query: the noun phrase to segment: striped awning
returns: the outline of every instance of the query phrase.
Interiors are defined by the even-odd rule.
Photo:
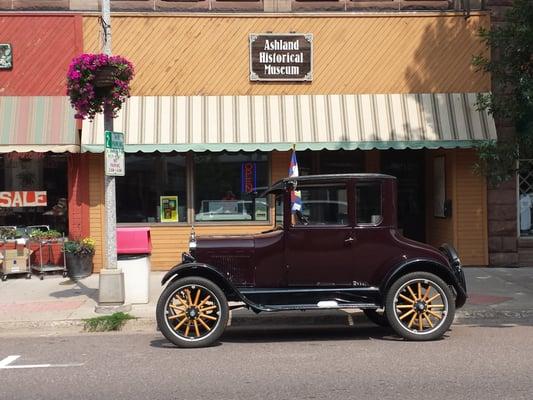
[[[76,123],[73,110],[67,97],[59,96],[0,96],[0,153],[13,152],[27,152],[31,151],[38,152],[79,152],[80,149],[78,135],[76,131]]]
[[[133,97],[126,102],[114,122],[114,130],[125,133],[125,148],[126,152],[179,151],[218,151],[289,150],[295,143],[298,150],[309,149],[370,149],[439,148],[472,147],[476,142],[496,139],[496,131],[493,119],[486,111],[477,111],[475,105],[476,93],[454,94],[401,94],[249,96]],[[103,117],[99,114],[94,122],[84,121],[82,136],[82,151],[98,152],[103,151]]]

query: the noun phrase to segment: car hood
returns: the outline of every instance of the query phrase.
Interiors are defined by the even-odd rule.
[[[254,235],[206,235],[204,236],[199,236],[196,240],[196,250],[216,250],[218,251],[242,249],[254,249]]]

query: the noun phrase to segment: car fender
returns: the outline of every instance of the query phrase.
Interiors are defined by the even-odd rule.
[[[240,292],[222,273],[208,264],[193,262],[182,263],[175,266],[165,274],[160,284],[164,285],[177,279],[178,279],[190,276],[199,276],[210,280],[221,288],[228,298],[228,300],[241,301],[254,310],[260,308],[244,296]]]
[[[387,274],[380,287],[380,291],[384,296],[388,289],[396,279],[405,274],[417,271],[424,271],[432,273],[440,277],[447,283],[453,286],[457,294],[456,303],[460,306],[462,306],[467,297],[465,292],[457,280],[451,269],[441,263],[431,259],[418,258],[414,259],[406,260],[395,267]]]

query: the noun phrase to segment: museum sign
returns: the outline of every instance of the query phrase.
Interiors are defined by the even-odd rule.
[[[250,34],[249,38],[250,50],[250,81],[312,81],[313,77],[312,52],[313,35],[293,33],[287,34],[279,34],[270,33],[266,34]]]

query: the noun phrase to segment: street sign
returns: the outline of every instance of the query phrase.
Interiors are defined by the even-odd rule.
[[[124,137],[123,133],[117,132],[105,131],[105,175],[110,176],[125,176],[125,164],[124,141]]]

